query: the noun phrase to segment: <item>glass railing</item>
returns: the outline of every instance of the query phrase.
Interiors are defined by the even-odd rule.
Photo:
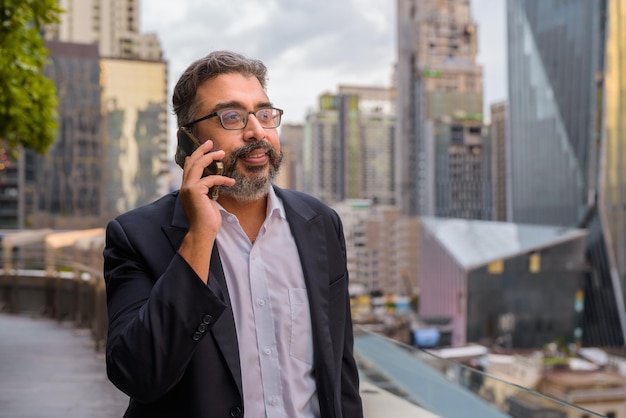
[[[366,418],[379,418],[392,416],[457,418],[468,417],[563,418],[588,418],[605,416],[507,381],[462,364],[438,357],[426,351],[392,340],[357,327],[355,331],[355,355],[364,387],[362,391]],[[402,416],[397,414],[394,408],[402,408]]]

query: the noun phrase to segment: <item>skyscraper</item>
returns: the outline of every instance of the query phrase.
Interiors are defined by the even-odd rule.
[[[626,30],[624,1],[618,0],[588,1],[584,0],[507,0],[510,160],[509,221],[570,227],[576,226],[590,229],[587,248],[588,270],[586,278],[583,324],[583,343],[598,345],[623,345],[626,328],[626,316],[624,308],[626,269],[626,158],[624,153],[626,105],[622,99],[626,86],[623,78],[626,47],[622,41]]]
[[[396,195],[403,212],[409,215],[433,215],[435,194],[433,186],[434,160],[432,138],[428,126],[432,121],[446,117],[470,117],[482,120],[482,68],[476,63],[477,45],[477,29],[471,18],[469,0],[398,0],[397,7],[398,25],[397,104],[397,126],[395,146],[395,153],[398,157],[395,166]]]
[[[58,115],[59,127],[57,136],[45,156],[26,150],[24,160],[25,174],[22,186],[24,221],[21,227],[48,228],[88,228],[102,225],[104,202],[104,161],[102,157],[104,149],[103,123],[105,119],[102,110],[100,58],[97,45],[50,41],[46,43],[51,53],[44,72],[55,84],[59,98]]]
[[[324,94],[320,96],[319,111],[308,113],[305,128],[303,150],[304,190],[329,203],[339,202],[345,199],[367,198],[379,203],[388,204],[393,201],[393,151],[392,146],[395,121],[391,113],[391,89],[378,87],[340,86],[337,94]]]
[[[47,28],[46,38],[60,41],[98,45],[102,72],[101,79],[103,111],[106,116],[104,123],[104,147],[106,154],[104,176],[106,187],[103,210],[107,218],[153,200],[168,191],[167,100],[167,63],[163,58],[158,38],[152,34],[141,34],[139,28],[140,0],[60,0],[58,5],[67,11],[60,16],[60,22]]]
[[[162,60],[162,54],[158,38],[153,34],[140,34],[140,0],[58,0],[59,6],[66,11],[61,16],[61,21],[47,28],[46,38],[52,40],[81,43],[98,44],[100,56],[107,57],[154,60]]]

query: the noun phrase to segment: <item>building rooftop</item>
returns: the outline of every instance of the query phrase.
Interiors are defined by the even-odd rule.
[[[426,230],[446,247],[457,263],[468,271],[499,259],[508,258],[574,239],[586,236],[586,231],[581,229],[536,225],[514,224],[515,223],[448,218],[422,217],[421,221]]]

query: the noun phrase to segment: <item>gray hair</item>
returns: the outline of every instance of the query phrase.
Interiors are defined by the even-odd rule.
[[[215,51],[191,64],[180,77],[174,89],[173,96],[173,109],[177,117],[177,123],[179,127],[188,124],[197,118],[196,113],[198,109],[198,104],[196,100],[196,94],[198,86],[206,80],[222,74],[237,73],[247,76],[253,76],[257,78],[264,90],[266,89],[267,69],[265,65],[259,60],[246,58],[245,56],[231,51]]]

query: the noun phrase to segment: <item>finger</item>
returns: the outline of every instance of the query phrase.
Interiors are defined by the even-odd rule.
[[[211,152],[212,141],[208,141],[197,148],[191,155],[186,157],[183,172],[183,181],[187,178],[201,178],[205,168],[211,164],[214,161],[223,159],[225,155],[224,151],[220,150]]]
[[[191,155],[195,154],[199,156],[203,155],[211,151],[213,147],[213,141],[209,139],[208,139],[196,148],[196,149]]]

